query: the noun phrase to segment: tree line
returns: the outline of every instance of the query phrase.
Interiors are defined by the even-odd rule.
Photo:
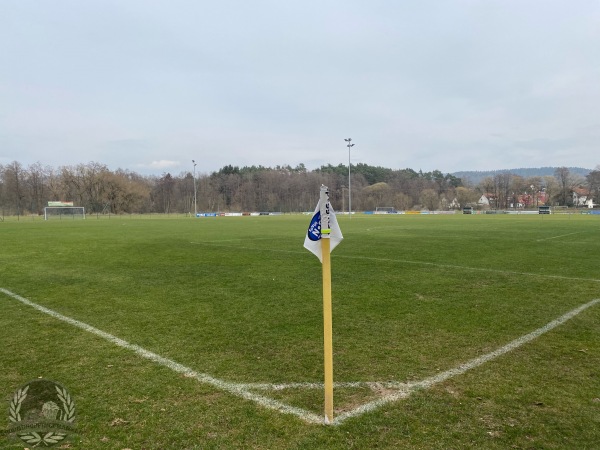
[[[475,203],[484,194],[492,198],[497,209],[506,208],[519,197],[533,199],[543,191],[548,204],[572,206],[574,191],[583,189],[597,200],[600,196],[600,165],[584,178],[573,174],[566,167],[556,168],[554,176],[524,177],[508,173],[499,173],[472,186],[468,181],[440,171],[425,172],[408,169],[397,170],[360,163],[351,167],[351,183],[348,182],[348,165],[326,165],[314,170],[307,170],[304,165],[267,167],[259,166],[241,167],[228,165],[215,172],[195,176],[190,172],[183,172],[175,175],[167,172],[159,176],[144,176],[128,170],[110,170],[106,165],[95,162],[55,168],[37,163],[27,166],[14,162],[0,166],[0,206],[3,215],[19,215],[42,214],[49,201],[71,201],[77,206],[84,206],[88,213],[191,213],[195,211],[224,212],[289,212],[312,211],[320,184],[328,185],[333,206],[340,211],[348,211],[349,185],[351,185],[352,211],[374,210],[378,207],[392,207],[398,210],[423,209],[433,210],[459,208]]]

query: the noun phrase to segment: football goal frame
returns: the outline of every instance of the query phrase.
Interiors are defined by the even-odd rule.
[[[44,220],[48,220],[56,217],[60,220],[64,218],[76,219],[77,218],[85,219],[85,207],[65,206],[48,206],[44,208]]]
[[[398,211],[393,207],[387,207],[377,206],[375,212],[377,214],[396,214]]]

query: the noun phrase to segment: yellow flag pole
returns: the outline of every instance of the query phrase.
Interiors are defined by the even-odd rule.
[[[332,309],[331,286],[330,244],[330,239],[321,239],[322,245],[323,301],[324,337],[324,375],[325,397],[325,423],[333,423],[333,359],[332,336]]]
[[[330,210],[328,190],[324,185],[321,189],[320,205],[321,203],[321,235],[322,257],[323,302],[324,338],[324,377],[325,399],[325,423],[329,424],[333,422],[333,357],[332,334],[332,307],[331,284],[330,243]]]

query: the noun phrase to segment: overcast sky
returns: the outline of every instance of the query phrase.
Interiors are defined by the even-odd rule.
[[[28,165],[37,162],[55,167],[94,161],[144,174],[179,173],[192,170],[192,159],[196,159],[198,173],[208,173],[226,165],[304,165],[308,168],[349,162],[345,138],[353,138],[352,163],[430,171],[484,170],[547,166],[574,166],[593,168],[600,163],[600,2],[596,0],[534,1],[523,0],[369,1],[342,0],[266,1],[83,0],[63,1],[0,0],[0,165],[15,161]]]

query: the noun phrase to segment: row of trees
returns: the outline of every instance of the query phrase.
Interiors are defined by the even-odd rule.
[[[495,207],[499,209],[506,209],[518,203],[532,207],[542,204],[566,206],[578,206],[575,199],[580,197],[580,194],[587,198],[593,198],[597,203],[600,198],[600,165],[595,170],[591,171],[585,178],[571,173],[567,167],[560,167],[556,169],[553,176],[537,176],[525,178],[507,173],[503,173],[483,179],[478,186],[478,190],[485,193],[490,199]]]
[[[333,204],[339,210],[348,210],[348,167],[327,165],[311,171],[301,164],[293,168],[289,166],[265,167],[260,166],[242,167],[228,165],[215,172],[194,178],[190,171],[175,175],[166,172],[161,176],[144,176],[125,170],[110,171],[106,165],[94,162],[55,169],[38,163],[26,167],[15,161],[6,165],[0,165],[0,207],[5,215],[41,214],[48,201],[60,200],[73,201],[75,205],[85,207],[88,213],[185,213],[197,211],[270,211],[293,212],[313,210],[319,185],[324,184],[329,187]],[[544,198],[553,204],[571,205],[573,190],[584,186],[591,197],[600,198],[600,165],[584,179],[572,176],[566,168],[556,169],[555,176],[525,178],[507,173],[487,178],[475,186],[461,179],[437,170],[425,173],[408,169],[396,170],[359,164],[352,167],[351,192],[352,210],[372,210],[378,207],[393,207],[399,210],[418,209],[431,210],[457,208],[476,202],[484,194],[493,197],[498,208],[507,208],[516,195],[539,200],[541,191],[545,193]]]

